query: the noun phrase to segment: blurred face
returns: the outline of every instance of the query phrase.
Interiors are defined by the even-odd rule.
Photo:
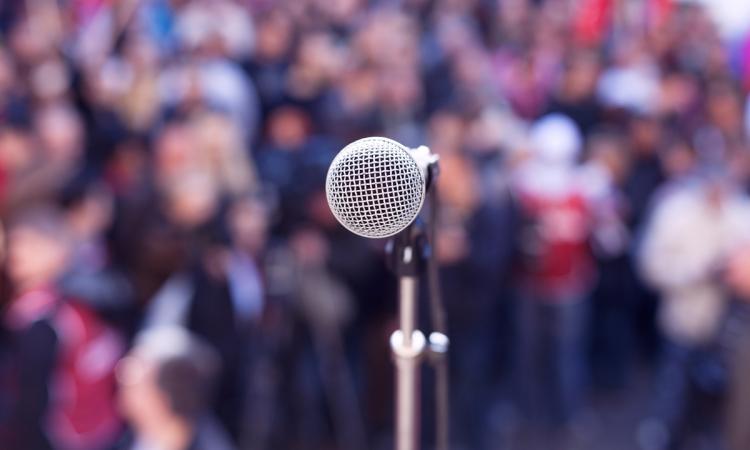
[[[155,164],[159,179],[163,180],[174,176],[189,168],[194,162],[196,153],[196,142],[193,135],[188,127],[181,125],[169,125],[158,138],[155,150]]]
[[[320,5],[332,19],[339,23],[347,23],[351,21],[356,13],[361,7],[361,0],[325,0],[318,2]]]
[[[213,216],[218,208],[219,201],[217,187],[209,176],[189,176],[177,181],[167,188],[168,214],[175,223],[187,228],[191,228],[203,224]]]
[[[440,224],[440,233],[437,234],[437,240],[435,245],[436,257],[441,264],[448,265],[459,263],[465,259],[469,254],[470,250],[470,244],[466,230],[466,226],[453,211],[446,210]]]
[[[0,133],[0,165],[5,170],[11,173],[22,170],[30,164],[33,153],[30,138],[24,133],[13,130],[7,130]]]
[[[80,155],[82,139],[82,130],[80,121],[73,113],[63,109],[52,108],[48,110],[42,111],[36,123],[36,127],[39,138],[45,151],[45,156],[51,161],[69,163],[74,161]]]
[[[307,138],[308,132],[308,122],[306,117],[302,111],[290,108],[285,108],[276,112],[270,119],[269,132],[272,141],[282,149],[289,150],[296,150],[304,144]]]
[[[319,231],[309,228],[296,232],[292,237],[290,243],[298,263],[304,267],[319,267],[325,264],[328,257],[329,251],[328,243],[323,235]]]
[[[480,193],[478,183],[478,176],[475,168],[469,160],[461,155],[453,154],[449,155],[441,156],[441,176],[437,186],[442,197],[446,205],[453,208],[457,215],[464,217],[469,217],[479,204],[480,198]]]
[[[94,238],[98,236],[110,225],[112,217],[112,207],[113,209],[111,194],[103,190],[90,192],[77,207],[69,214],[68,221],[71,229],[81,238]]]
[[[712,121],[723,131],[730,134],[737,131],[741,128],[741,122],[742,114],[741,107],[738,100],[738,96],[728,89],[717,89],[717,92],[712,93],[709,98],[707,107],[709,115]]]
[[[679,177],[688,173],[694,167],[695,161],[695,156],[690,148],[682,144],[679,144],[666,152],[662,157],[662,164],[669,178]]]
[[[485,79],[486,73],[488,69],[487,65],[487,61],[483,54],[477,49],[473,48],[458,54],[454,62],[454,74],[459,84],[469,89],[479,89]]]
[[[167,399],[159,389],[156,380],[156,369],[154,364],[132,353],[120,361],[116,370],[118,385],[118,404],[121,412],[127,421],[139,432],[151,429],[161,423],[163,417],[167,417],[170,413]]]
[[[136,71],[140,71],[147,70],[154,67],[158,63],[159,59],[158,50],[153,42],[146,37],[141,35],[130,35],[125,48],[125,55]]]
[[[627,161],[625,157],[626,151],[618,141],[610,140],[603,140],[591,146],[592,161],[599,165],[607,171],[615,183],[621,182],[627,174]]]
[[[70,81],[70,76],[65,65],[59,59],[51,58],[36,66],[32,71],[30,75],[30,88],[34,96],[42,101],[54,101],[63,98],[69,87]]]
[[[257,46],[256,51],[260,57],[271,60],[282,57],[287,53],[291,45],[292,35],[292,22],[284,13],[274,13],[261,22],[259,26]]]
[[[414,72],[410,71],[397,72],[384,77],[381,89],[382,95],[382,101],[388,106],[396,110],[412,110],[418,106],[421,95],[421,85]]]
[[[345,75],[341,86],[347,106],[355,112],[369,108],[376,102],[378,81],[377,76],[372,70],[366,69],[353,71]]]
[[[4,51],[0,50],[0,91],[5,91],[12,88],[16,81],[15,69],[13,66],[12,60],[9,57]]]
[[[575,99],[584,98],[593,94],[597,82],[599,71],[599,65],[595,58],[586,56],[578,56],[573,62],[565,75],[563,90],[563,94]]]
[[[725,273],[725,278],[729,286],[742,298],[747,301],[750,301],[750,245],[745,245],[734,251],[728,260],[727,269]]]
[[[108,173],[110,173],[115,184],[118,188],[123,187],[125,192],[131,189],[135,191],[137,185],[141,184],[139,180],[143,180],[147,173],[146,168],[147,162],[145,150],[137,143],[131,142],[127,142],[118,146],[108,168]]]
[[[645,155],[653,154],[656,149],[661,138],[661,129],[659,123],[652,119],[637,119],[632,124],[630,130],[631,139],[635,150],[638,154]]]
[[[66,245],[61,240],[26,227],[20,226],[10,230],[8,238],[8,274],[17,291],[21,292],[51,283],[64,271],[68,253]]]
[[[268,225],[268,214],[265,207],[252,201],[245,201],[237,204],[233,206],[230,215],[230,224],[233,237],[236,242],[244,249],[254,254],[259,253],[264,248],[267,236]]]
[[[708,203],[714,208],[718,210],[722,209],[725,206],[730,194],[730,187],[726,179],[715,176],[707,182],[706,190],[705,192]]]
[[[46,33],[35,33],[29,19],[25,18],[14,26],[10,33],[9,39],[9,43],[14,55],[24,64],[31,64],[44,58],[52,50],[51,43],[46,37]]]
[[[662,80],[660,92],[660,108],[666,112],[679,114],[683,113],[689,109],[691,105],[695,103],[699,90],[695,80],[687,74],[673,74],[667,76]]]
[[[300,49],[298,57],[298,62],[304,69],[321,77],[326,77],[333,76],[342,70],[342,55],[335,43],[335,38],[329,33],[320,32],[307,35],[300,45]]]
[[[437,113],[430,119],[429,128],[429,139],[430,145],[437,153],[444,154],[452,153],[459,150],[462,146],[465,129],[465,124],[462,118],[454,114],[448,113]]]

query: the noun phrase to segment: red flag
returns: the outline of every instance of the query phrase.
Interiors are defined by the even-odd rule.
[[[574,33],[576,41],[585,45],[594,45],[599,43],[602,39],[611,23],[614,0],[584,0],[578,4],[580,5],[574,20]]]

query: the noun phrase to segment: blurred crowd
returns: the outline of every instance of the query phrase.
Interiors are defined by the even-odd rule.
[[[2,224],[0,306],[0,448],[11,450],[85,450],[376,449],[392,447],[393,383],[387,336],[396,328],[395,281],[385,267],[384,242],[358,238],[339,226],[328,209],[324,188],[327,166],[344,145],[363,136],[387,136],[413,148],[424,143],[440,156],[438,233],[433,253],[439,264],[451,338],[451,442],[454,449],[749,449],[750,440],[750,206],[750,9],[742,1],[594,0],[0,0],[0,220]],[[431,376],[425,372],[424,443],[433,444]],[[627,417],[614,424],[599,418],[614,412]]]

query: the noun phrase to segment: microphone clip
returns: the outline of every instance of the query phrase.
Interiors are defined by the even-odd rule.
[[[389,240],[386,245],[387,263],[388,268],[398,277],[416,277],[421,273],[425,266],[427,260],[430,256],[432,249],[428,241],[425,231],[425,226],[423,220],[418,217],[411,225]]]
[[[425,190],[428,191],[436,179],[439,173],[439,155],[432,153],[430,149],[424,145],[409,150],[412,156],[421,170],[425,181]]]

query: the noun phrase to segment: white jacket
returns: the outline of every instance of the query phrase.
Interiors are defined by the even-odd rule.
[[[711,202],[705,183],[696,182],[683,184],[668,190],[659,198],[643,236],[639,254],[639,266],[642,276],[663,294],[659,314],[659,323],[666,336],[680,343],[691,345],[706,342],[714,336],[718,329],[726,308],[726,300],[719,275],[727,254],[736,246],[750,237],[750,202],[746,196],[734,193],[724,193],[721,202]]]

